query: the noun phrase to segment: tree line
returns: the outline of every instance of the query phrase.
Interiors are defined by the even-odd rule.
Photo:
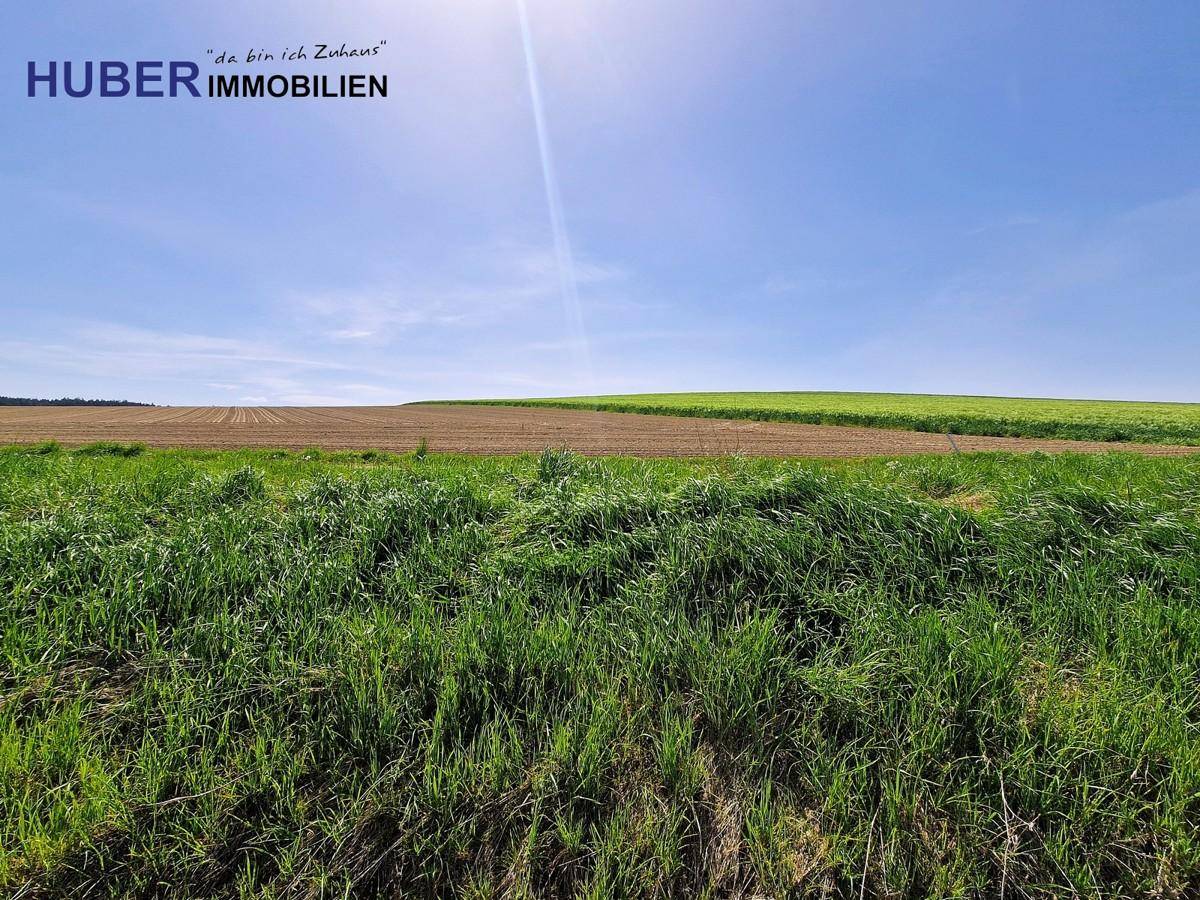
[[[111,400],[70,398],[46,399],[0,396],[0,406],[152,406],[153,404],[122,400]]]

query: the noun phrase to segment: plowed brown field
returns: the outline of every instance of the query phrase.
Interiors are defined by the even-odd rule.
[[[740,453],[751,455],[841,457],[951,452],[951,443],[945,435],[866,428],[805,425],[547,409],[420,405],[414,406],[357,407],[0,407],[0,445],[55,440],[70,446],[97,441],[141,442],[154,447],[220,448],[291,448],[413,450],[423,437],[431,451],[488,454],[537,452],[548,447],[566,447],[588,455],[698,456]],[[953,437],[959,450],[1060,451],[1096,452],[1123,449],[1155,455],[1178,455],[1200,452],[1200,448],[969,436]]]

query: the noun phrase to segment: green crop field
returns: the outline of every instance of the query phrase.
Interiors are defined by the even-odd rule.
[[[0,450],[0,895],[258,897],[1197,896],[1200,883],[1200,460],[1127,456],[966,455],[866,462],[582,459],[560,451],[516,459],[266,452],[155,452],[108,445],[67,452],[53,446]]]
[[[1200,403],[1169,403],[840,392],[716,392],[616,395],[516,400],[452,401],[515,406],[539,406],[723,418],[735,418],[815,424],[872,426],[942,433],[1200,445]]]

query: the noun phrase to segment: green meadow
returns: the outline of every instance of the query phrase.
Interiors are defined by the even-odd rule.
[[[515,458],[265,452],[155,452],[109,444],[70,452],[48,445],[0,452],[0,893],[19,896],[364,897],[1194,896],[1200,887],[1200,460],[1127,456],[974,455],[859,461],[583,459],[560,451]],[[1195,412],[1181,407],[1176,428],[1195,428]]]
[[[822,424],[882,427],[942,433],[1200,445],[1200,403],[1173,403],[844,392],[714,392],[616,395],[516,400],[468,401],[492,405],[541,406],[609,411]]]

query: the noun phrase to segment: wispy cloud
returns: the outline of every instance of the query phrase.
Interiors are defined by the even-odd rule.
[[[250,242],[245,239],[243,224],[236,218],[214,216],[199,206],[180,211],[151,196],[133,197],[126,195],[111,197],[100,194],[5,178],[3,184],[5,188],[21,195],[25,202],[69,223],[86,224],[95,230],[135,237],[181,255],[209,258],[218,256],[227,263],[232,260],[245,261],[251,259]]]
[[[720,335],[715,335],[711,329],[654,329],[642,330],[632,329],[628,330],[592,334],[587,342],[592,348],[603,349],[650,342],[659,342],[666,344],[701,341],[713,342],[727,340],[731,335],[730,329],[723,329]],[[534,352],[578,352],[584,344],[580,339],[564,339],[533,341],[520,345],[523,350]]]
[[[761,287],[763,292],[772,296],[793,295],[791,294],[818,296],[860,288],[869,283],[863,276],[838,275],[816,272],[774,273],[764,280]]]
[[[559,287],[555,257],[550,250],[505,243],[498,243],[469,252],[446,264],[444,273],[424,271],[419,275],[393,277],[368,286],[291,292],[283,299],[288,308],[301,310],[313,332],[333,341],[362,341],[382,343],[414,328],[466,328],[482,326],[512,315],[516,311],[556,301]],[[585,260],[577,263],[577,280],[582,289],[624,280],[626,272],[618,266]]]
[[[78,366],[153,371],[208,370],[213,362],[237,363],[255,366],[270,365],[315,369],[346,369],[346,365],[338,361],[296,354],[275,342],[191,333],[136,328],[117,324],[88,322],[79,324],[73,334],[72,345],[57,344],[41,345],[38,349],[77,359]]]
[[[258,397],[265,387],[274,396],[287,389],[298,389],[307,381],[352,369],[351,365],[336,359],[303,354],[278,342],[131,327],[111,324],[78,321],[60,324],[54,337],[0,340],[0,369],[55,372],[56,377],[69,379],[85,393],[87,385],[112,382],[135,386],[168,383],[187,386],[193,396],[197,383],[224,394],[250,390]]]
[[[1043,219],[1037,216],[1021,214],[1014,214],[995,221],[985,223],[968,230],[966,234],[974,236],[992,231],[1033,226],[1040,224]]]
[[[1045,396],[1105,396],[1117,399],[1197,400],[1200,385],[1189,362],[1200,353],[1200,310],[1192,300],[1200,289],[1200,264],[1189,236],[1200,232],[1200,191],[1192,191],[1073,226],[1028,225],[1044,229],[1036,242],[1015,246],[1003,245],[971,267],[951,274],[930,291],[896,298],[905,315],[874,334],[868,334],[838,350],[833,366],[847,370],[877,368],[897,373],[894,389],[948,391],[1006,392]]]

